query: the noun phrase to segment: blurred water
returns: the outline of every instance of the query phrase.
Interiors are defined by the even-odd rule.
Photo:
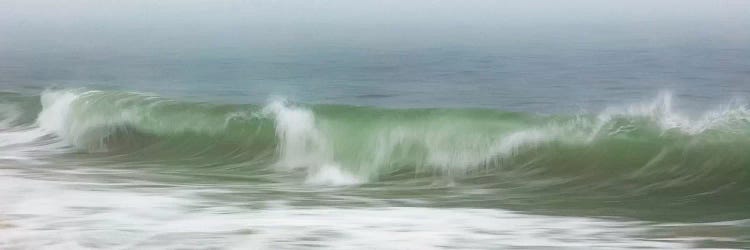
[[[750,4],[746,1],[562,1],[285,1],[99,1],[77,0],[54,3],[40,0],[0,2],[0,249],[621,249],[750,248],[750,230],[746,164],[747,102],[750,92]],[[445,174],[420,161],[404,169],[387,169],[374,178],[352,176],[337,164],[316,165],[313,158],[295,157],[303,169],[282,167],[284,146],[300,149],[301,155],[318,144],[341,150],[325,155],[330,158],[379,159],[378,152],[357,149],[385,145],[397,138],[389,150],[412,156],[435,145],[446,169],[473,169],[462,175]],[[600,125],[582,145],[553,139],[549,151],[533,148],[521,153],[524,138],[541,145],[539,129],[590,122]],[[483,154],[482,145],[504,147],[510,156],[498,156],[500,164],[480,167],[456,164],[483,160],[463,157]],[[124,146],[122,151],[81,147],[77,139],[92,137],[97,144]],[[84,99],[74,91],[102,90],[103,98]],[[264,115],[278,115],[288,112],[284,125],[278,120],[253,123]],[[164,104],[160,119],[137,115]],[[540,127],[526,121],[552,120]],[[208,126],[218,119],[224,127]],[[522,131],[504,131],[506,125]]]

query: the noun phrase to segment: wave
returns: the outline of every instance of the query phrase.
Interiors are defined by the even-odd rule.
[[[230,162],[280,171],[304,172],[308,183],[324,185],[351,185],[403,178],[438,176],[482,182],[490,175],[489,182],[517,183],[523,185],[533,182],[539,189],[577,189],[606,190],[635,195],[655,193],[703,194],[707,193],[746,194],[750,188],[750,111],[742,103],[734,102],[696,117],[681,114],[673,109],[672,95],[665,92],[648,102],[608,108],[601,112],[570,115],[545,115],[481,109],[387,109],[372,107],[337,105],[303,105],[276,98],[265,105],[238,105],[184,102],[145,93],[68,89],[44,91],[39,97],[21,97],[7,94],[1,95],[0,112],[2,146],[44,140],[56,140],[76,152],[109,155],[124,155],[139,159],[180,160],[182,165],[189,161],[207,161],[219,165]],[[38,113],[35,119],[22,118],[27,113]]]

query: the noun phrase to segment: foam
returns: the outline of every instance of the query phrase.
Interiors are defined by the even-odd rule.
[[[347,173],[342,170],[340,166],[332,165],[323,165],[309,173],[306,179],[306,183],[315,185],[336,186],[346,186],[357,185],[363,183],[363,180],[356,176]]]
[[[162,188],[130,190],[92,183],[83,188],[47,181],[20,178],[8,171],[0,173],[0,220],[13,227],[0,229],[0,249],[30,248],[62,249],[127,248],[149,249],[180,248],[268,249],[305,248],[338,249],[370,248],[379,249],[480,249],[544,247],[565,248],[688,248],[691,241],[656,241],[642,238],[650,226],[637,222],[620,222],[614,220],[522,214],[499,209],[432,208],[424,207],[361,207],[339,208],[296,207],[268,201],[274,205],[259,209],[237,207],[203,198],[212,193],[226,193],[230,190],[206,189],[192,189],[184,185],[179,190]]]

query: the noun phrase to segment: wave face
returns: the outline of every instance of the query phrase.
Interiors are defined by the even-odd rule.
[[[490,185],[519,185],[534,190],[603,191],[634,197],[657,194],[738,198],[743,205],[750,188],[750,113],[743,104],[732,103],[692,119],[673,110],[671,94],[663,93],[650,102],[605,110],[597,114],[561,115],[543,115],[475,109],[385,109],[370,107],[332,105],[301,105],[277,99],[266,105],[231,105],[183,102],[144,93],[79,90],[49,90],[36,97],[3,93],[0,105],[0,130],[5,139],[0,146],[28,143],[59,145],[69,152],[126,156],[141,160],[174,161],[186,166],[193,162],[211,162],[213,167],[231,163],[246,166],[235,170],[242,174],[243,169],[263,169],[282,172],[304,173],[306,183],[323,185],[348,185],[419,178],[446,178]],[[31,119],[28,114],[39,114]]]

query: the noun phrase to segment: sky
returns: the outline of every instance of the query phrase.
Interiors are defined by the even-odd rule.
[[[351,48],[393,50],[421,48],[503,48],[507,49],[616,47],[622,44],[650,47],[669,46],[712,46],[745,48],[750,42],[750,1],[736,0],[626,0],[603,1],[581,0],[562,1],[550,0],[523,0],[499,1],[477,0],[412,0],[408,1],[344,0],[233,0],[219,1],[197,0],[126,1],[76,0],[47,1],[35,0],[0,0],[0,55],[28,55],[42,53],[78,54],[85,55],[117,54],[121,55],[227,53],[234,51],[255,51],[260,52],[333,48]]]

